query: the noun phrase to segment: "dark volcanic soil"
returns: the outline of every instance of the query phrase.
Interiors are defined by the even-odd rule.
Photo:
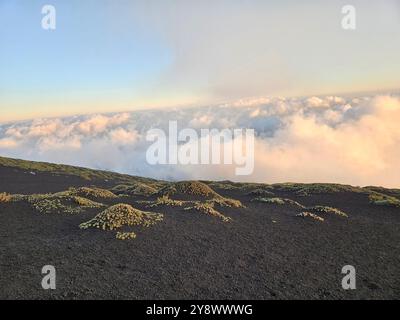
[[[0,203],[0,299],[7,299],[271,299],[377,299],[400,298],[400,209],[379,207],[369,204],[367,195],[356,193],[337,193],[299,197],[289,194],[281,195],[308,205],[330,205],[349,213],[349,219],[333,216],[328,217],[322,222],[295,217],[298,210],[293,207],[253,202],[239,191],[217,190],[222,194],[242,201],[247,207],[242,209],[221,209],[223,213],[233,218],[233,222],[225,223],[215,217],[171,207],[160,207],[153,210],[165,214],[164,221],[146,230],[137,229],[137,239],[127,241],[115,240],[115,233],[96,230],[79,230],[79,224],[95,216],[98,211],[94,209],[87,213],[74,215],[60,214],[39,214],[26,203]],[[31,174],[22,170],[1,167],[0,192],[21,193],[53,192],[89,183],[77,177],[56,176],[50,173]],[[54,265],[57,271],[57,289],[45,291],[41,287],[41,268],[45,265]],[[342,266],[352,264],[357,270],[357,289],[346,291],[341,288]],[[140,198],[132,197],[123,201],[140,208],[134,201]],[[98,186],[109,184],[97,181]]]

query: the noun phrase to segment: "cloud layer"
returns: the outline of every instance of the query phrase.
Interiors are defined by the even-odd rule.
[[[43,119],[0,125],[0,155],[19,158],[69,164],[164,179],[223,179],[264,182],[334,182],[358,185],[380,185],[392,187],[400,187],[400,172],[398,168],[400,160],[400,100],[398,96],[383,96],[350,98],[338,97],[311,97],[299,99],[267,98],[240,100],[230,104],[188,109],[143,111],[130,113],[104,114],[59,118]],[[177,120],[179,129],[192,128],[198,130],[206,128],[254,128],[256,133],[255,170],[251,176],[235,176],[233,166],[215,165],[184,166],[180,165],[151,166],[146,161],[146,150],[150,144],[145,138],[147,130],[157,127],[168,132],[168,120]]]

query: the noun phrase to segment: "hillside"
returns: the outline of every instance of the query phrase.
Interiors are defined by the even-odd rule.
[[[364,188],[337,184],[311,184],[283,183],[279,184],[237,183],[226,181],[193,181],[169,182],[69,166],[12,159],[0,157],[0,269],[0,299],[22,298],[27,299],[97,299],[290,299],[373,299],[400,298],[400,190],[369,186]],[[57,269],[57,290],[47,291],[40,288],[41,268],[48,263]],[[354,265],[357,271],[357,290],[346,291],[341,288],[341,268],[347,264]]]

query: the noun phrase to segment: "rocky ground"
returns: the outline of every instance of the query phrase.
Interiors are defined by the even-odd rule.
[[[381,299],[400,299],[400,190],[373,187],[363,188],[326,184],[286,184],[268,185],[225,182],[186,182],[174,183],[68,167],[32,163],[0,158],[0,299]],[[57,272],[57,290],[43,290],[41,286],[43,265],[53,265]],[[346,265],[352,265],[356,268],[357,290],[343,290],[341,268]]]

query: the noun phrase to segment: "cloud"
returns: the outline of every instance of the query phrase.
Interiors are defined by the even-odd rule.
[[[188,109],[140,111],[131,113],[103,114],[50,119],[39,119],[0,126],[0,154],[6,156],[84,166],[164,179],[225,179],[273,183],[286,181],[305,182],[333,182],[357,185],[379,185],[400,187],[400,171],[397,166],[400,160],[400,98],[394,95],[383,96],[349,98],[341,97],[267,98],[241,100],[227,104]],[[236,176],[233,165],[208,165],[186,166],[180,165],[152,166],[147,163],[145,155],[150,143],[145,140],[147,130],[158,127],[168,133],[168,120],[177,120],[179,129],[192,128],[198,131],[203,128],[252,128],[256,131],[255,152],[255,172],[249,176]]]
[[[10,138],[2,138],[4,139],[0,139],[0,148],[3,149],[8,149],[17,147],[17,143],[14,139]]]

